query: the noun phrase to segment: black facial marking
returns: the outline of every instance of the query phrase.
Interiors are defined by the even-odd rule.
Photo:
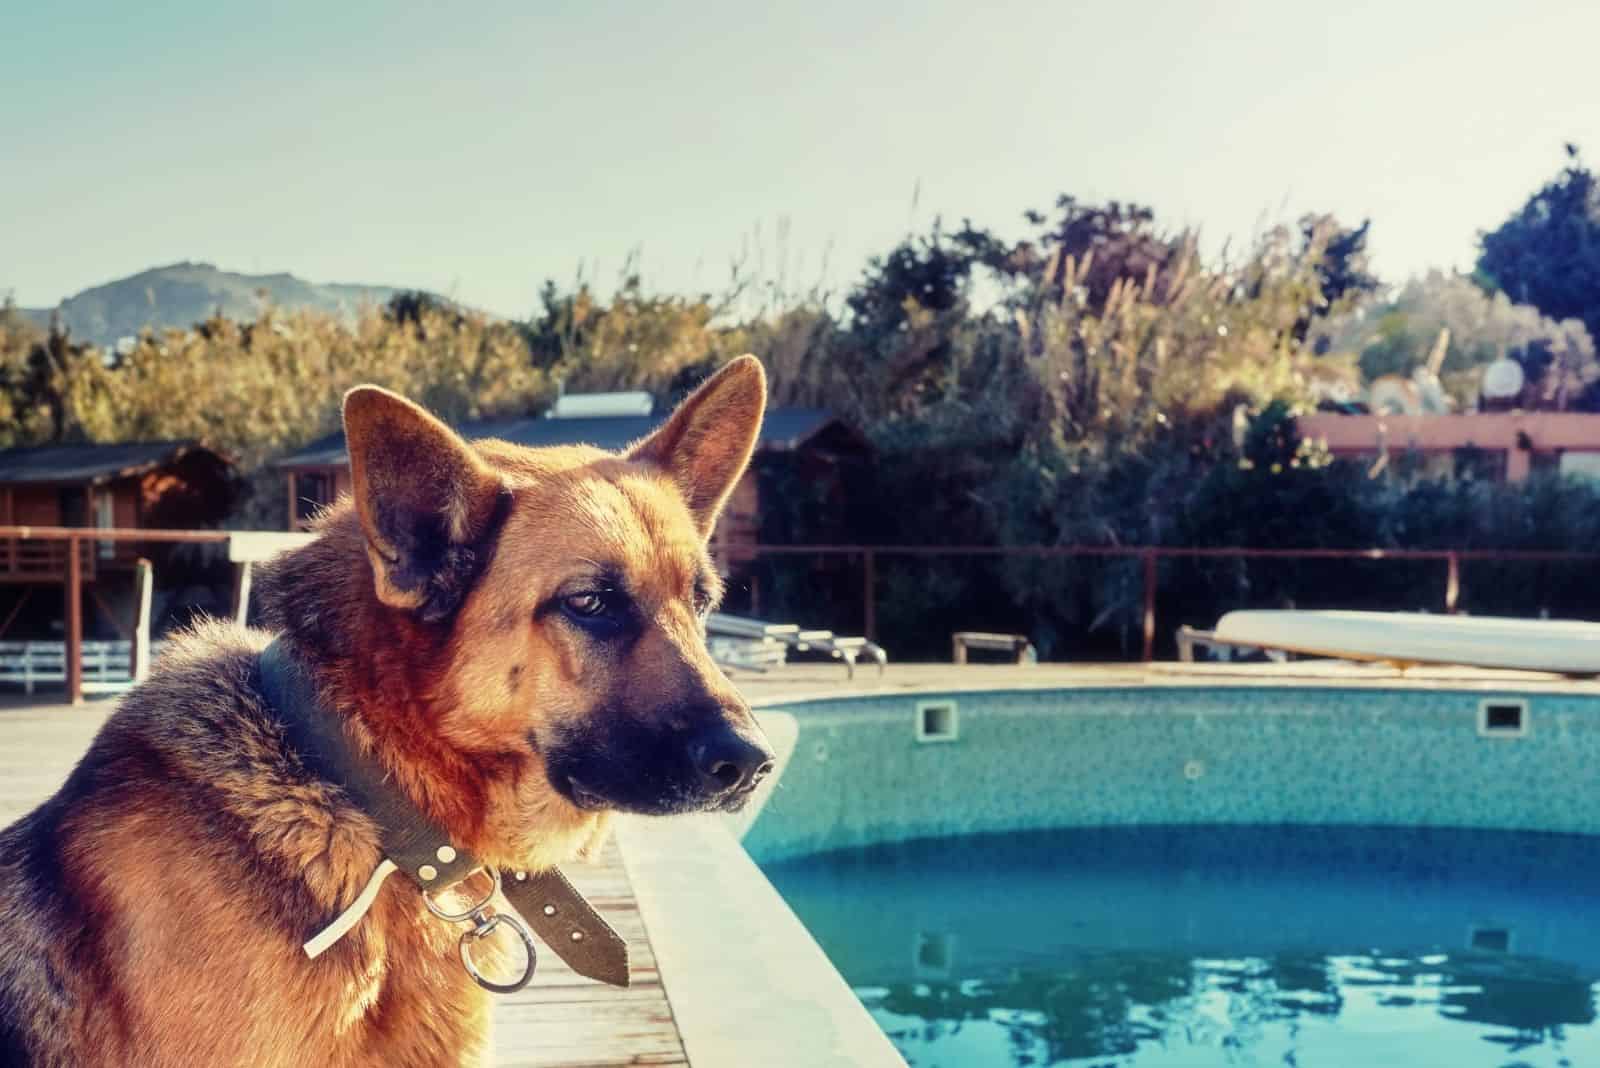
[[[658,815],[710,810],[735,811],[748,799],[749,789],[733,795],[709,793],[704,779],[695,767],[689,746],[701,728],[726,720],[727,712],[712,703],[686,701],[642,713],[612,704],[592,712],[583,729],[545,746],[546,775],[554,787],[578,807]]]

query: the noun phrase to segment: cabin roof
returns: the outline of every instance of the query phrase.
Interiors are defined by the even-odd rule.
[[[464,423],[456,428],[468,441],[493,438],[531,447],[585,444],[616,451],[642,438],[666,420],[666,414],[647,416],[611,416],[568,418],[525,417]],[[845,425],[826,409],[789,407],[767,410],[757,447],[764,450],[788,451],[800,448],[831,425]],[[335,432],[276,462],[278,468],[340,466],[348,462],[343,432]]]
[[[160,441],[116,444],[76,444],[0,449],[0,483],[17,484],[98,484],[147,472],[177,459],[200,447],[193,441]]]

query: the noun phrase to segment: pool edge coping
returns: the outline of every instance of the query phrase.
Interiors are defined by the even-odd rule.
[[[743,847],[724,818],[713,814],[656,819],[628,816],[617,819],[615,834],[686,1056],[691,1065],[759,1064],[767,1068],[811,1068],[831,1065],[904,1068],[905,1061],[818,944]]]
[[[1534,673],[1507,672],[1498,674],[1428,675],[1353,673],[1348,675],[1275,673],[1255,676],[1241,672],[1190,673],[1160,670],[1109,677],[1087,676],[1079,682],[1066,681],[1057,672],[1035,679],[1011,679],[999,684],[993,681],[956,682],[940,679],[897,685],[858,681],[844,687],[798,682],[794,691],[763,694],[748,699],[753,710],[776,711],[791,705],[866,699],[956,694],[1149,689],[1336,689],[1486,693],[1527,690],[1531,692],[1600,697],[1600,682]]]

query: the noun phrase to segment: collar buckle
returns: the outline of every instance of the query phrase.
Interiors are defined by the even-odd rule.
[[[474,921],[478,915],[490,905],[494,897],[501,892],[501,880],[499,872],[493,868],[486,866],[477,869],[490,875],[490,885],[487,892],[480,900],[459,912],[447,912],[439,906],[427,890],[422,891],[423,901],[430,912],[438,918],[452,923]],[[478,872],[474,871],[455,885],[451,889],[459,889]]]

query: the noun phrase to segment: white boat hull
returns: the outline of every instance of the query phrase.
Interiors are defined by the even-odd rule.
[[[1600,673],[1600,623],[1565,621],[1347,611],[1251,610],[1226,613],[1218,622],[1213,633],[1218,642],[1354,660],[1417,664],[1441,664],[1586,675]]]

